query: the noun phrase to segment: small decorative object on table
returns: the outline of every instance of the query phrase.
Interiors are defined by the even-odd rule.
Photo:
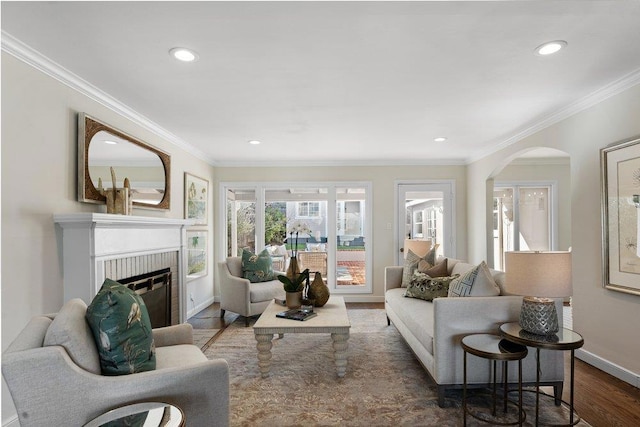
[[[291,309],[286,311],[282,312],[276,314],[276,317],[283,318],[300,321],[304,321],[316,316],[318,314],[312,311],[310,312],[299,309]]]
[[[325,305],[329,299],[330,295],[329,289],[324,282],[320,273],[316,271],[314,279],[310,286],[310,291],[313,296],[314,302],[314,307],[321,307]]]

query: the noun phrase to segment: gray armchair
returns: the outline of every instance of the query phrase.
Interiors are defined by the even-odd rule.
[[[187,426],[229,426],[229,375],[227,362],[223,360],[208,360],[197,346],[193,345],[191,325],[186,324],[154,329],[153,334],[156,347],[156,370],[120,376],[101,376],[98,352],[88,324],[85,320],[86,305],[81,299],[74,299],[65,304],[58,314],[34,317],[4,353],[2,357],[2,372],[16,407],[21,427],[49,425],[83,425],[107,411],[132,403],[159,401],[179,406],[185,413]]]
[[[225,312],[228,310],[245,317],[245,325],[248,326],[249,322],[249,317],[261,314],[266,308],[271,301],[275,298],[285,299],[286,295],[282,283],[277,280],[255,283],[251,283],[249,280],[242,277],[242,262],[241,257],[228,257],[226,260],[218,263],[218,282],[220,286],[220,301],[221,317],[224,318]],[[279,274],[285,274],[282,272],[276,272]]]

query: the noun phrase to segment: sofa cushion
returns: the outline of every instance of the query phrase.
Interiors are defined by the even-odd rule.
[[[208,359],[197,346],[188,344],[181,344],[172,346],[158,347],[156,350],[156,369],[177,368],[204,362]]]
[[[92,332],[85,318],[87,307],[85,303],[80,299],[72,299],[64,305],[48,327],[43,344],[45,346],[63,346],[72,360],[80,367],[94,374],[100,374],[101,370],[98,353]]]
[[[434,265],[430,265],[427,261],[423,260],[419,262],[417,270],[418,271],[427,275],[433,278],[438,277],[444,277],[448,276],[448,271],[447,258],[444,258]]]
[[[427,301],[431,301],[435,298],[448,296],[449,284],[458,276],[448,277],[441,277],[433,278],[426,274],[416,271],[415,271],[412,279],[404,294],[405,297],[417,298],[422,299]]]
[[[451,282],[448,295],[450,297],[485,296],[495,296],[500,295],[500,289],[494,280],[488,267],[484,260],[480,264],[469,270],[456,279]]]
[[[387,305],[391,307],[402,323],[411,331],[413,336],[421,343],[429,353],[433,353],[434,318],[433,303],[419,299],[411,298],[405,298],[404,295],[405,290],[400,288],[389,289],[385,294],[385,301]]]
[[[249,298],[251,303],[255,303],[260,302],[271,300],[277,297],[280,298],[284,298],[285,296],[283,285],[280,281],[276,280],[271,281],[252,283],[250,285],[250,294]]]
[[[418,266],[421,261],[425,261],[429,265],[424,268],[429,268],[435,264],[436,255],[436,251],[439,245],[435,245],[434,247],[430,249],[424,257],[421,257],[413,252],[411,249],[408,250],[404,265],[403,272],[401,288],[407,288],[413,276],[414,271],[418,268]]]
[[[152,332],[151,324],[146,306],[141,297],[129,288],[107,278],[87,309],[86,317],[93,333],[95,344],[98,348],[101,370],[103,375],[121,375],[154,370],[156,366],[155,349]]]
[[[273,270],[272,258],[266,249],[258,254],[256,254],[248,250],[244,249],[242,255],[242,271],[243,277],[249,280],[250,282],[255,283],[273,280],[275,278]]]

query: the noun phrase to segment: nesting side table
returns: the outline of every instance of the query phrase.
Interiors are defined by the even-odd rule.
[[[500,325],[501,335],[506,339],[515,343],[536,348],[537,371],[536,376],[536,418],[535,423],[536,427],[539,425],[539,399],[541,392],[539,388],[540,378],[540,349],[558,350],[562,351],[571,350],[570,385],[570,399],[569,406],[570,418],[568,426],[572,426],[578,423],[580,419],[579,415],[574,417],[574,379],[575,357],[575,350],[583,346],[584,341],[581,335],[567,328],[561,328],[557,334],[548,336],[532,334],[522,329],[517,321]]]
[[[483,422],[489,422],[495,425],[522,425],[526,417],[526,415],[522,408],[522,359],[526,357],[528,351],[526,347],[506,340],[497,335],[489,334],[474,334],[465,336],[462,340],[461,345],[464,351],[464,369],[463,373],[464,377],[463,390],[463,422],[466,427],[467,414]],[[504,385],[503,403],[504,407],[504,412],[507,412],[508,398],[508,361],[518,361],[518,391],[519,395],[518,404],[518,414],[516,422],[499,422],[495,420],[489,420],[481,418],[470,411],[467,406],[467,353],[486,359],[493,360],[493,377],[492,408],[491,415],[495,417],[496,413],[497,385],[497,361],[502,361],[503,365],[502,370]]]

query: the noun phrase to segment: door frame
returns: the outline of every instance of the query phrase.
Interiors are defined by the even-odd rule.
[[[456,181],[452,179],[448,180],[394,180],[394,201],[395,205],[394,214],[394,252],[394,261],[395,265],[401,265],[401,260],[399,248],[404,241],[404,232],[400,233],[400,227],[401,217],[400,210],[405,208],[404,201],[400,201],[401,187],[406,186],[413,186],[417,187],[432,186],[427,191],[442,191],[445,195],[443,202],[444,213],[449,209],[450,215],[444,217],[443,232],[449,241],[443,243],[443,252],[446,257],[452,258],[456,258],[457,249],[456,246],[456,231],[455,227],[456,221]],[[421,187],[418,191],[426,191]],[[404,213],[402,219],[404,228]]]

